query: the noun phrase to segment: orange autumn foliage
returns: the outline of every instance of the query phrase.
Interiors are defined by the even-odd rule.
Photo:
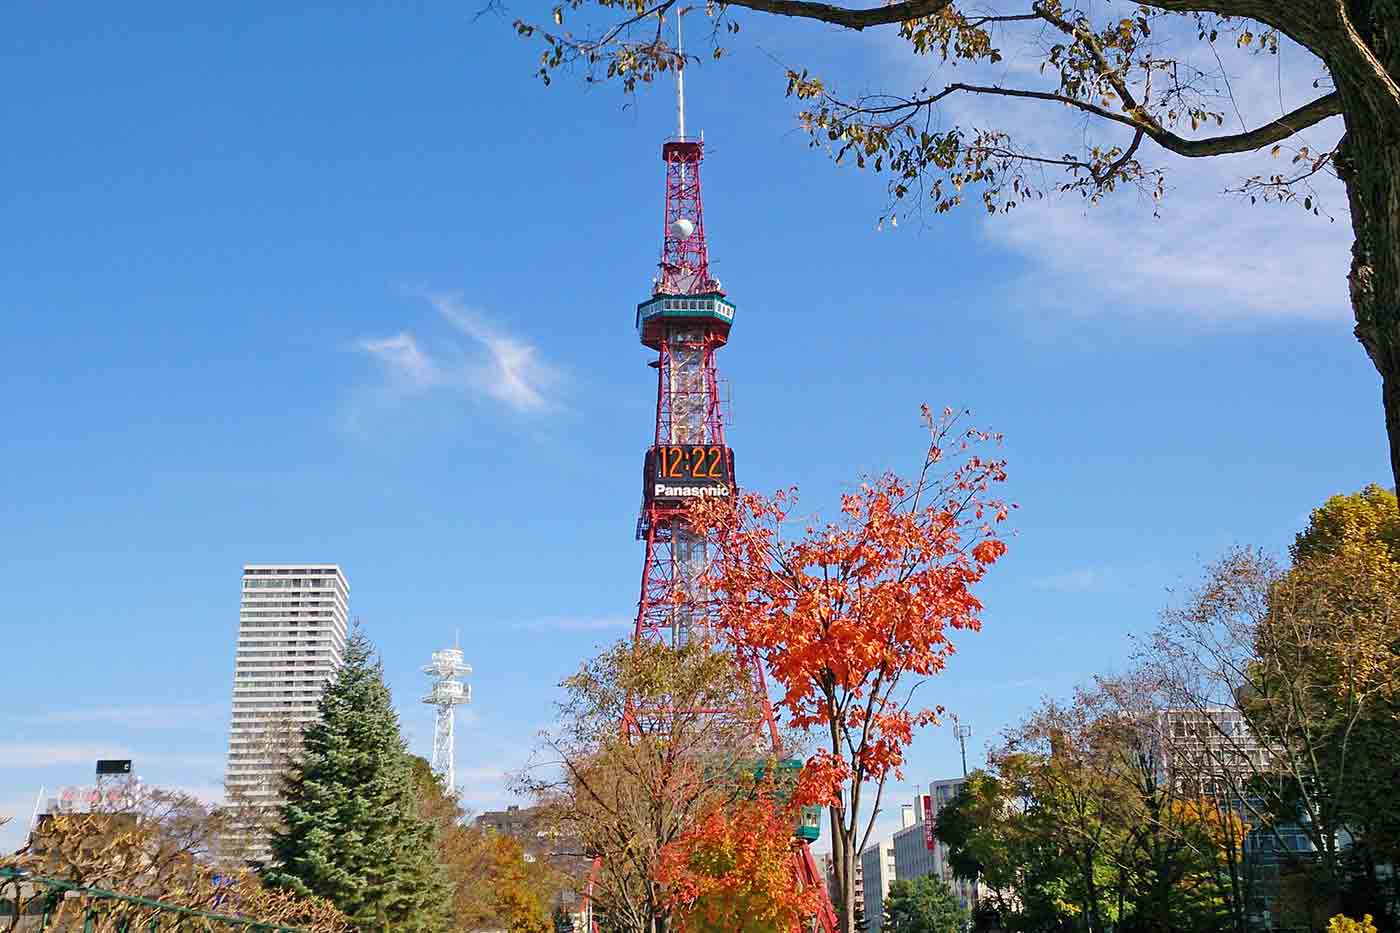
[[[1193,830],[1217,850],[1226,850],[1238,852],[1243,850],[1248,828],[1238,814],[1224,811],[1214,802],[1208,799],[1187,799],[1171,802],[1171,814],[1184,829]]]
[[[950,630],[979,630],[982,605],[971,589],[1007,550],[997,531],[1012,507],[990,495],[1005,478],[1005,461],[980,457],[975,448],[1000,437],[960,426],[950,410],[937,419],[923,409],[931,440],[922,472],[911,481],[887,473],[842,496],[840,519],[827,523],[810,522],[801,536],[787,536],[796,503],[795,490],[781,491],[770,498],[746,494],[734,505],[713,500],[693,508],[693,522],[713,540],[720,557],[707,580],[718,603],[719,629],[741,652],[759,657],[783,691],[779,706],[791,727],[813,729],[827,747],[811,761],[799,788],[803,802],[826,803],[836,800],[843,785],[882,780],[898,772],[915,729],[935,722],[941,708],[910,708],[900,684],[939,673],[954,650]]]
[[[793,883],[792,860],[794,856],[793,809],[779,806],[767,795],[724,809],[718,808],[663,851],[657,881],[665,886],[677,933],[795,933],[802,928],[802,920],[818,911],[823,892],[815,888],[800,890]]]
[[[955,630],[979,630],[982,604],[971,590],[1007,551],[998,531],[1013,507],[995,497],[994,490],[1006,477],[1004,460],[982,456],[979,449],[1001,437],[961,426],[951,409],[936,417],[923,408],[930,439],[921,471],[911,480],[889,473],[870,479],[842,497],[839,517],[830,522],[796,522],[796,490],[780,491],[770,498],[748,494],[731,503],[715,499],[695,504],[689,513],[694,527],[708,538],[717,558],[706,576],[718,632],[741,657],[757,658],[783,692],[775,704],[787,725],[816,737],[821,747],[806,763],[794,793],[795,803],[829,806],[834,904],[841,928],[850,928],[855,910],[854,856],[869,842],[884,785],[891,776],[901,780],[905,751],[916,729],[936,722],[942,707],[912,704],[917,683],[940,672],[955,649],[949,637]],[[873,789],[875,804],[862,810],[866,789]]]

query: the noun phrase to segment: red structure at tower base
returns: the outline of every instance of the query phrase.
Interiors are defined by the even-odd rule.
[[[637,305],[636,322],[640,343],[657,353],[651,364],[657,376],[654,434],[643,463],[643,499],[636,534],[646,547],[633,637],[635,644],[654,639],[676,647],[711,635],[710,610],[703,578],[710,559],[706,540],[694,532],[684,516],[696,499],[732,499],[737,493],[734,455],[725,438],[726,414],[715,357],[728,340],[736,309],[709,270],[701,187],[702,141],[683,137],[667,141],[661,149],[667,178],[662,253],[651,297]],[[825,881],[810,852],[810,842],[819,831],[820,813],[807,813],[794,831],[791,872],[793,886],[821,890],[820,908],[803,929],[834,933],[838,922],[826,894]],[[794,777],[802,763],[786,759],[760,663],[743,657],[762,715],[761,736],[778,768]],[[667,710],[695,715],[729,715],[729,710]],[[646,712],[629,708],[628,719]]]

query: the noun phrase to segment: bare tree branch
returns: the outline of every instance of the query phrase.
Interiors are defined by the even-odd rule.
[[[812,19],[860,31],[873,26],[889,25],[938,14],[952,5],[952,0],[904,0],[877,8],[856,9],[808,0],[732,0],[731,5],[766,13],[801,18]]]
[[[729,0],[728,5],[779,15],[816,20],[856,30],[862,30],[870,27],[895,24],[938,14],[952,5],[952,0],[904,0],[879,7],[861,9],[805,0]],[[1252,18],[1269,25],[1284,26],[1274,21],[1279,19],[1279,7],[1292,5],[1260,0],[1145,0],[1143,6],[1173,12],[1204,12]],[[1006,21],[1037,18],[1033,15],[990,18],[986,21]],[[1294,13],[1294,18],[1307,14]]]

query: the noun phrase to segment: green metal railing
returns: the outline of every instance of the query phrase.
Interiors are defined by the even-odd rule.
[[[116,933],[161,933],[165,931],[213,931],[266,931],[270,933],[304,933],[297,928],[167,904],[147,898],[127,895],[12,869],[0,869],[0,883],[10,890],[0,900],[0,931],[78,931],[94,933],[103,921],[115,921],[107,926]],[[72,899],[80,902],[72,916],[67,916]],[[21,888],[27,884],[32,892],[24,898]],[[81,917],[82,927],[76,926]],[[61,921],[62,926],[51,925]]]

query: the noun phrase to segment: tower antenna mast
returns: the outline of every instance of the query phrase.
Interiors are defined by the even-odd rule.
[[[455,789],[455,707],[471,701],[471,687],[456,679],[473,673],[471,666],[464,663],[462,650],[454,647],[433,652],[431,663],[421,669],[435,678],[430,691],[421,701],[436,708],[436,716],[431,767],[449,793]]]
[[[963,777],[966,778],[968,774],[966,756],[966,740],[972,735],[973,731],[971,727],[960,723],[956,714],[952,716],[954,724],[954,734],[958,741],[960,747]]]
[[[677,94],[678,134],[680,139],[685,139],[685,110],[683,73],[684,67],[684,58],[682,36],[682,12],[679,8],[676,13],[677,53],[676,84]]]

